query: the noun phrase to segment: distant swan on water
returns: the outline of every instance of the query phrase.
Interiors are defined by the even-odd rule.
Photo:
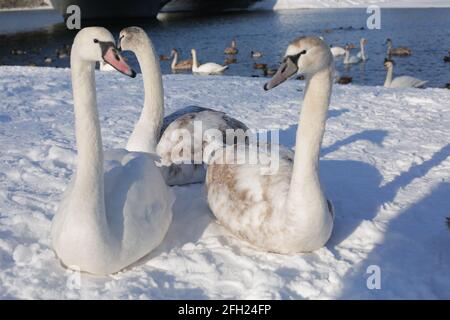
[[[393,60],[386,59],[384,63],[384,67],[386,68],[387,72],[386,79],[383,87],[396,88],[409,88],[407,87],[419,88],[423,87],[428,81],[424,81],[410,76],[406,76],[394,77],[394,64],[395,64]]]
[[[228,65],[224,66],[216,63],[210,62],[202,64],[199,64],[197,57],[197,53],[195,49],[192,49],[191,52],[193,60],[192,71],[194,73],[207,75],[214,74],[219,74],[225,71],[228,67]]]

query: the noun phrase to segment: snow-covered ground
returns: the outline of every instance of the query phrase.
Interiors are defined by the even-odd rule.
[[[177,196],[173,223],[161,247],[130,269],[110,277],[102,278],[68,272],[59,263],[50,246],[49,232],[52,218],[61,196],[73,172],[75,158],[73,112],[69,69],[16,67],[0,67],[0,271],[0,298],[141,298],[145,299],[172,298],[204,299],[209,298],[267,298],[286,299],[319,298],[450,298],[450,233],[445,224],[445,217],[450,215],[450,91],[442,89],[417,89],[393,90],[380,87],[335,86],[322,150],[321,167],[322,183],[335,206],[336,218],[334,234],[325,248],[309,254],[281,255],[261,252],[236,239],[215,222],[204,199],[203,184],[173,188]],[[193,104],[225,111],[254,128],[281,129],[281,143],[293,146],[303,82],[293,80],[269,92],[262,91],[263,79],[232,77],[205,77],[186,75],[164,76],[167,113]],[[105,148],[123,147],[138,116],[142,102],[142,78],[130,79],[117,73],[98,73],[97,78],[98,95]],[[381,267],[381,290],[370,290],[366,287],[367,269],[371,264]]]
[[[381,7],[398,7],[402,8],[409,7],[450,7],[450,0],[262,0],[261,2],[257,2],[253,7],[255,9],[265,9],[284,10],[291,9],[314,8],[347,8],[366,7],[370,5],[377,5]]]

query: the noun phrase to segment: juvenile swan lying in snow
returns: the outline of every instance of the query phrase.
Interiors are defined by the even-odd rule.
[[[323,247],[331,235],[333,227],[333,215],[331,203],[325,199],[320,183],[318,170],[320,149],[332,90],[334,62],[330,49],[321,39],[313,37],[303,37],[295,40],[288,46],[283,62],[274,76],[265,86],[265,90],[272,89],[298,72],[305,74],[307,83],[296,139],[295,156],[288,150],[281,149],[278,170],[272,174],[262,176],[261,165],[255,164],[238,164],[222,157],[227,156],[232,147],[226,148],[223,154],[217,152],[207,170],[206,186],[207,200],[212,211],[220,223],[237,236],[264,250],[281,253],[309,252]],[[243,153],[237,153],[238,159]]]
[[[384,87],[395,88],[406,88],[410,87],[419,88],[424,86],[428,81],[424,81],[410,76],[402,76],[394,78],[394,74],[393,70],[395,62],[392,60],[385,59],[384,65],[387,71],[386,81],[385,79]]]
[[[241,122],[228,116],[224,113],[201,107],[190,106],[176,112],[164,118],[164,91],[159,63],[151,41],[143,29],[136,27],[124,28],[120,33],[120,47],[124,50],[129,50],[134,52],[140,65],[144,82],[144,107],[126,146],[127,150],[152,153],[156,152],[161,158],[161,171],[168,185],[181,185],[185,184],[203,182],[206,172],[201,160],[199,164],[177,163],[172,157],[174,149],[183,146],[184,150],[192,150],[191,159],[203,159],[203,150],[207,145],[204,140],[196,141],[191,149],[191,141],[184,141],[181,145],[178,139],[179,135],[176,131],[187,130],[193,139],[203,139],[203,135],[199,137],[194,136],[194,121],[201,121],[203,132],[212,128],[217,128],[224,132],[228,129],[238,129],[247,130],[246,126]]]
[[[113,36],[104,28],[92,27],[81,30],[76,36],[72,47],[71,64],[75,117],[75,125],[78,154],[76,173],[65,193],[52,223],[51,233],[54,250],[64,265],[79,270],[100,275],[112,274],[130,265],[149,253],[161,243],[171,222],[174,197],[166,185],[154,161],[148,154],[127,152],[126,150],[112,150],[108,153],[103,153],[101,135],[96,100],[94,68],[97,61],[105,61],[121,72],[134,77],[135,73],[123,60],[115,46]],[[104,155],[107,160],[104,166]]]

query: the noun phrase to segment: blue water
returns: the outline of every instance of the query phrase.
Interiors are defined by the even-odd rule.
[[[364,85],[382,85],[385,77],[383,63],[386,53],[385,40],[389,37],[393,39],[395,46],[409,46],[413,52],[412,57],[396,58],[395,73],[415,76],[428,81],[430,87],[441,87],[450,82],[450,63],[444,63],[443,58],[450,49],[450,9],[382,9],[381,30],[368,30],[366,26],[368,15],[364,9],[341,9],[295,10],[272,12],[244,12],[200,17],[181,15],[171,15],[158,21],[117,21],[110,23],[98,22],[97,25],[105,25],[117,36],[121,28],[131,25],[140,25],[147,30],[155,45],[159,54],[169,54],[172,48],[178,48],[183,58],[188,58],[192,46],[197,49],[200,61],[224,63],[223,49],[228,46],[231,39],[236,36],[239,50],[236,64],[231,64],[225,75],[262,76],[262,71],[253,69],[254,60],[249,56],[252,50],[262,51],[264,56],[256,61],[275,68],[280,60],[288,43],[296,37],[304,35],[321,35],[331,44],[342,46],[349,42],[358,45],[361,37],[368,38],[367,52],[370,58],[367,62],[347,68],[338,60],[336,64],[341,74],[353,77],[353,83]],[[0,32],[5,29],[4,25],[7,21],[33,18],[32,22],[46,24],[43,28],[33,31],[0,36],[0,63],[8,65],[47,65],[44,61],[45,57],[53,57],[50,66],[67,67],[69,59],[59,59],[55,57],[55,50],[72,41],[75,32],[66,30],[61,20],[55,12],[41,11],[32,15],[18,12],[9,14],[8,19],[4,19],[7,13],[0,13]],[[163,73],[170,73],[170,61],[161,61]],[[11,55],[12,49],[18,49],[28,52],[22,55]],[[126,54],[134,65],[135,61],[132,55]],[[359,51],[354,49],[353,55]]]

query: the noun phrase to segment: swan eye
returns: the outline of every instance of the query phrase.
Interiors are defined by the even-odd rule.
[[[305,54],[306,52],[306,50],[304,50],[299,53],[295,55],[287,56],[287,58],[291,60],[294,64],[297,64],[299,59],[300,59],[301,55]]]
[[[98,39],[94,39],[93,41],[94,43],[98,43],[100,41]]]

